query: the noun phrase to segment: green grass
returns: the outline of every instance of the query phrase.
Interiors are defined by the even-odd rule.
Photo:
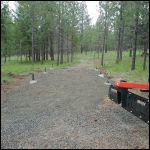
[[[143,71],[143,57],[141,57],[139,52],[137,53],[136,64],[136,70],[131,71],[131,58],[129,58],[129,52],[123,52],[123,61],[118,64],[117,65],[115,61],[116,59],[116,52],[114,51],[108,51],[108,53],[105,53],[104,58],[104,64],[103,68],[100,64],[101,56],[101,52],[98,60],[98,56],[96,52],[88,52],[86,55],[85,53],[81,54],[80,53],[76,54],[75,55],[73,62],[74,63],[67,63],[66,60],[66,56],[64,56],[64,64],[59,64],[61,65],[57,66],[56,61],[49,61],[51,60],[46,61],[42,64],[39,62],[34,63],[34,70],[44,70],[45,66],[47,68],[66,68],[80,63],[81,60],[96,60],[99,62],[97,66],[96,64],[95,67],[100,68],[106,69],[109,72],[111,72],[111,75],[116,76],[122,76],[124,79],[134,81],[142,81],[147,82],[149,75],[149,57],[147,57],[147,67],[145,71]],[[1,66],[1,80],[8,80],[12,79],[8,76],[8,72],[10,72],[14,74],[29,73],[33,71],[33,67],[31,62],[26,62],[24,57],[22,63],[17,63],[16,61],[16,57],[12,57],[11,60],[6,63],[2,65]]]
[[[43,72],[46,66],[47,70],[49,68],[66,68],[70,66],[76,65],[76,64],[80,63],[80,62],[79,58],[74,59],[74,61],[69,63],[66,62],[66,59],[64,59],[64,63],[59,65],[58,67],[56,61],[50,61],[50,60],[43,62],[43,64],[40,63],[42,62],[35,62],[33,66],[32,63],[33,62],[25,61],[24,57],[22,63],[16,61],[14,57],[12,57],[10,61],[8,61],[4,64],[1,63],[1,80],[8,80],[12,79],[8,76],[9,71],[10,72],[14,74],[17,74],[30,73],[37,70],[43,70]]]
[[[2,76],[1,80],[11,81],[10,80],[12,79],[7,75],[3,76]]]
[[[142,57],[139,55],[137,55],[136,59],[136,63],[135,70],[131,71],[131,59],[133,59],[129,57],[129,52],[123,52],[123,61],[118,64],[117,65],[115,61],[116,55],[116,53],[114,52],[109,52],[105,54],[104,59],[104,64],[103,68],[100,64],[96,66],[99,68],[102,68],[108,70],[114,76],[123,76],[126,80],[137,81],[147,82],[148,81],[149,73],[149,57],[147,57],[147,65],[146,70],[143,71],[143,57]]]

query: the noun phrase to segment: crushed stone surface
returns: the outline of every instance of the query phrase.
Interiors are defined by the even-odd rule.
[[[98,77],[99,72],[91,69],[83,68],[70,68],[66,69],[54,69],[48,70],[47,74],[39,73],[36,76],[37,83],[30,85],[30,78],[21,86],[11,91],[7,95],[7,100],[1,106],[1,148],[4,149],[42,149],[96,149],[149,149],[149,125],[110,100],[107,96],[109,86],[104,84],[105,80],[106,79]]]

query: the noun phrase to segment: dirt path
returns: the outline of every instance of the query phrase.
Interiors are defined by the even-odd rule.
[[[104,79],[97,76],[99,72],[91,69],[94,62],[83,61],[80,65],[66,69],[50,69],[47,74],[40,73],[36,75],[38,83],[34,84],[29,84],[29,80],[19,87],[8,93],[6,102],[1,105],[1,148],[5,149],[12,148],[22,149],[27,148],[35,148],[33,149],[46,148],[60,149],[67,148],[80,148],[84,149],[105,148],[117,149],[126,148],[130,149],[135,148],[149,148],[149,126],[145,123],[108,99],[107,96],[109,87],[104,84]]]
[[[94,60],[81,60],[80,64],[79,64],[72,68],[83,68],[86,69],[84,68],[89,69],[94,69],[96,64],[98,64],[98,61]]]

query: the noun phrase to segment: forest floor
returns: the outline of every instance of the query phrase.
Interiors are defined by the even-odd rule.
[[[1,86],[2,95],[1,96],[1,149],[18,148],[16,149],[32,148],[37,149],[41,148],[56,149],[75,149],[79,148],[84,149],[100,149],[104,148],[111,149],[149,149],[149,125],[145,123],[118,105],[109,100],[108,96],[108,86],[104,84],[106,79],[98,77],[99,71],[93,68],[98,61],[84,60],[79,64],[78,64],[73,67],[69,67],[65,69],[48,69],[46,75],[42,72],[36,72],[35,76],[37,81],[35,84],[30,84],[31,76],[28,74],[15,76],[11,82]]]

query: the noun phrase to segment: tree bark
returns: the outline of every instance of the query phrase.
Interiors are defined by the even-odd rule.
[[[146,68],[146,63],[147,51],[147,43],[144,43],[144,56],[143,69],[144,71]]]
[[[46,41],[46,45],[45,54],[46,60],[48,60],[48,43]]]
[[[132,57],[132,53],[133,49],[132,43],[131,42],[131,47],[129,53],[129,57]]]
[[[61,29],[61,49],[60,53],[61,57],[60,60],[60,64],[63,64],[63,37],[64,39],[63,34],[63,29]],[[62,26],[62,28],[63,28],[63,27]]]
[[[108,15],[108,3],[110,2],[106,1],[106,7],[105,14],[105,18],[104,31],[103,45],[101,60],[101,66],[103,66],[104,62],[104,50],[106,53],[105,49],[106,51],[106,38],[107,34],[106,36],[107,32],[107,25],[108,21],[107,23]]]
[[[45,62],[46,59],[46,46],[44,41],[44,51],[43,58]]]
[[[61,45],[60,51],[61,49],[60,54],[60,64],[63,64],[63,59],[64,47],[64,43],[63,45],[64,39],[64,28],[63,30],[64,26],[64,22],[63,18],[64,10],[64,5],[62,0],[61,3],[61,9],[62,7],[60,15],[61,17],[61,24],[60,22],[61,27],[60,30],[61,40],[60,47]]]
[[[81,14],[82,12],[81,17],[81,38],[80,36],[81,40],[80,38],[81,42],[81,55],[83,52],[83,45],[82,41],[83,37],[83,24],[84,14],[83,9],[84,11],[84,6],[82,5],[83,6],[82,10]],[[83,4],[83,1],[82,2]]]
[[[37,55],[37,61],[40,61],[40,52],[38,51],[40,51],[38,46]]]
[[[105,23],[104,28],[105,26],[104,32],[103,45],[102,51],[101,62],[101,66],[103,66],[104,62],[103,63],[104,58],[104,54],[105,48],[106,44],[105,46],[106,34],[106,15],[105,18]]]
[[[73,41],[73,34],[72,32],[72,37],[71,50],[71,62],[73,62],[73,50],[74,46]]]
[[[54,50],[53,45],[53,33],[51,31],[50,38],[50,55],[52,62],[54,59],[54,51],[53,48]]]
[[[107,53],[107,44],[108,30],[108,15],[109,7],[108,9],[109,5],[109,2],[107,2],[106,5],[106,14],[105,23],[106,21],[105,26],[105,34],[104,32],[105,36],[105,46],[104,44],[105,53]]]
[[[105,35],[104,33],[103,46],[102,51],[101,62],[101,66],[103,66],[104,62],[103,64],[104,57],[105,45]]]
[[[68,36],[69,36],[67,31],[67,61],[69,64],[69,40],[68,42],[69,38]]]
[[[120,6],[121,4],[120,11],[120,19],[119,24],[118,39],[118,46],[117,53],[116,62],[118,65],[119,61],[122,61],[122,57],[123,45],[124,29],[124,20],[123,15],[124,5],[124,1],[120,1]]]
[[[25,59],[27,62],[27,51],[25,51]]]
[[[44,61],[44,50],[45,48],[43,43],[41,51],[42,55],[42,65]]]
[[[106,24],[105,37],[105,53],[107,53],[107,45],[108,33],[108,26],[106,22]],[[106,19],[107,21],[107,18]]]
[[[133,52],[132,61],[131,70],[135,70],[136,54],[137,46],[137,37],[138,27],[138,23],[139,13],[138,6],[136,6],[136,12],[135,25],[135,33],[134,46]],[[137,3],[136,5],[138,5]]]
[[[32,66],[34,62],[34,26],[33,24],[32,26]],[[32,19],[34,25],[34,17],[34,16],[32,16]]]
[[[21,39],[20,42],[20,62],[22,62],[22,50]]]
[[[59,64],[59,59],[60,47],[60,35],[58,33],[58,45],[57,58],[57,67]]]
[[[130,50],[129,57],[132,57],[132,51],[133,51],[131,47]]]
[[[58,15],[59,19],[58,17],[58,45],[57,58],[57,67],[59,65],[59,61],[60,47],[60,20],[61,16],[60,12],[61,14],[60,9],[60,1],[57,3],[59,4]]]
[[[120,15],[120,22],[121,26],[120,33],[120,47],[119,51],[120,53],[119,57],[119,61],[122,61],[122,57],[123,43],[124,30],[124,26],[123,13],[124,5],[124,1],[121,1]]]
[[[119,63],[120,53],[120,42],[121,32],[121,28],[119,27],[118,40],[117,55],[116,61],[117,65]]]
[[[29,57],[29,62],[31,59],[31,54],[30,50],[28,51]]]

